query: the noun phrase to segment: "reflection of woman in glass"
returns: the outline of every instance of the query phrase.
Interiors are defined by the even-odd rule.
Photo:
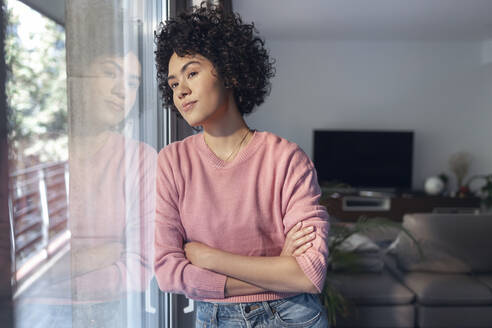
[[[127,316],[127,309],[125,302],[129,292],[140,292],[146,289],[152,273],[151,254],[154,213],[155,168],[156,154],[152,148],[114,131],[115,127],[122,125],[136,101],[141,72],[140,64],[134,52],[129,51],[118,55],[99,55],[90,63],[87,76],[82,81],[83,89],[90,91],[83,94],[85,106],[80,107],[74,115],[77,119],[72,124],[70,151],[70,228],[72,236],[71,277],[72,302],[90,302],[91,306],[83,305],[74,308],[74,322],[83,326],[90,320],[95,320],[95,327],[121,326]]]
[[[155,248],[155,272],[160,288],[165,291],[182,293],[197,301],[197,326],[235,327],[244,325],[276,327],[293,324],[305,327],[324,327],[328,325],[323,307],[317,295],[323,287],[326,270],[328,219],[326,208],[319,205],[320,192],[315,169],[310,159],[297,145],[271,133],[251,130],[242,118],[265,99],[273,69],[262,41],[253,35],[253,26],[242,23],[238,15],[224,15],[221,8],[203,6],[168,22],[156,34],[158,76],[164,104],[177,110],[191,127],[203,127],[203,132],[166,146],[158,155]],[[315,230],[308,234],[307,226]]]
[[[153,225],[155,209],[155,180],[156,152],[152,147],[118,133],[136,102],[141,73],[140,62],[133,51],[119,51],[107,48],[98,48],[95,55],[79,54],[84,60],[72,61],[72,79],[69,75],[70,91],[70,155],[69,229],[71,233],[70,256],[56,264],[48,273],[49,285],[37,292],[32,299],[40,310],[40,303],[48,306],[42,313],[45,327],[100,327],[125,327],[129,309],[140,311],[125,304],[132,293],[139,299],[140,293],[146,290],[152,274]],[[31,318],[30,325],[38,320]]]
[[[75,278],[72,288],[75,293],[72,297],[76,299],[95,298],[101,297],[105,299],[118,298],[126,290],[145,290],[144,280],[148,282],[151,271],[149,259],[151,229],[154,207],[154,188],[155,152],[152,148],[114,131],[116,127],[122,124],[135,103],[140,82],[140,64],[135,54],[131,51],[117,55],[99,55],[89,64],[87,76],[82,78],[79,85],[88,92],[82,94],[85,106],[76,107],[71,126],[70,146],[70,229],[72,236],[72,274]],[[146,280],[139,276],[146,274]]]

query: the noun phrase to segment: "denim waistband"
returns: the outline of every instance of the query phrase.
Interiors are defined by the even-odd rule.
[[[266,312],[269,317],[274,317],[275,311],[275,307],[289,300],[303,294],[299,294],[288,298],[279,299],[275,300],[240,303],[207,302],[199,301],[195,301],[202,311],[209,312],[213,318],[235,316],[239,312],[247,319]]]
[[[230,303],[226,302],[214,302],[196,301],[194,302],[198,302],[202,304],[206,304],[211,305],[216,304],[220,306],[224,306],[229,307],[229,306],[234,307],[243,304],[247,305],[247,304],[251,305],[256,304],[261,304],[265,302],[266,302],[271,305],[275,305],[280,304],[286,301],[295,297],[297,297],[303,293],[299,293],[299,294],[284,298],[273,300],[261,301],[249,302],[245,302],[241,303],[235,302]]]

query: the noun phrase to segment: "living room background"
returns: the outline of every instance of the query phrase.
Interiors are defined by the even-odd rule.
[[[474,174],[491,174],[492,154],[489,141],[492,137],[492,132],[489,128],[492,120],[492,40],[463,26],[463,33],[444,32],[429,29],[429,33],[418,36],[405,34],[396,27],[394,32],[382,35],[366,33],[352,34],[350,39],[339,30],[320,38],[320,33],[310,34],[309,27],[288,27],[284,30],[271,28],[273,23],[259,20],[260,14],[236,1],[236,8],[247,22],[249,15],[254,15],[256,25],[263,33],[272,56],[276,61],[276,75],[273,80],[271,94],[259,110],[246,118],[249,124],[255,128],[269,130],[297,143],[313,158],[313,129],[364,130],[414,130],[413,189],[423,189],[426,178],[445,172],[450,178],[450,190],[454,190],[456,181],[448,166],[449,156],[460,151],[470,152],[473,160],[468,177]]]
[[[444,171],[449,174],[448,161],[450,155],[459,151],[467,151],[474,157],[470,174],[490,173],[492,165],[492,154],[489,141],[492,137],[492,132],[489,128],[492,121],[492,66],[485,42],[480,42],[338,41],[285,41],[267,40],[273,57],[277,58],[277,73],[270,96],[261,109],[247,118],[250,124],[260,129],[268,128],[298,144],[312,157],[312,129],[411,130],[415,131],[413,188],[422,189],[426,178]]]

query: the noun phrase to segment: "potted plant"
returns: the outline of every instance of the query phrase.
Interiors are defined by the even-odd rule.
[[[451,171],[455,174],[457,182],[457,196],[461,198],[465,197],[469,195],[469,190],[465,183],[464,185],[464,180],[469,171],[471,165],[472,159],[470,154],[462,151],[451,155],[449,159],[449,167]]]

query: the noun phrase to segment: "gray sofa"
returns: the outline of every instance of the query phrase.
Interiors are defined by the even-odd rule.
[[[418,250],[413,242],[404,233],[380,235],[373,233],[369,237],[378,244],[383,245],[390,237],[394,239],[389,247],[381,247],[378,253],[384,263],[382,270],[369,270],[357,273],[337,272],[328,276],[329,281],[341,291],[352,304],[349,317],[338,317],[336,327],[440,327],[451,328],[492,327],[492,214],[422,214],[406,214],[402,224],[419,241],[424,257],[420,257]]]

